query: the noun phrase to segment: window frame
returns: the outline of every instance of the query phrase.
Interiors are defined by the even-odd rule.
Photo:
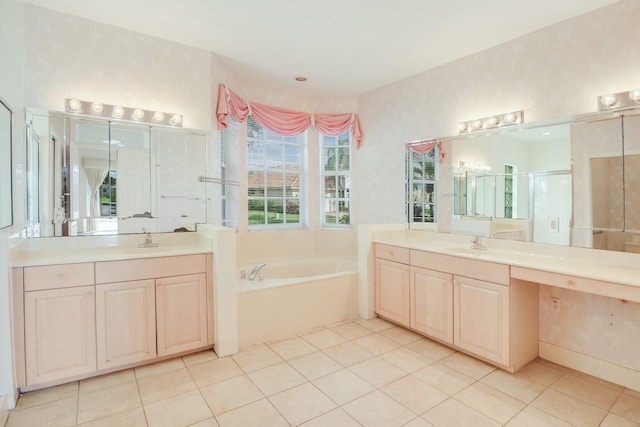
[[[436,224],[438,221],[438,197],[439,185],[438,181],[439,173],[439,154],[437,145],[433,150],[427,153],[418,153],[413,151],[407,146],[405,162],[406,172],[405,179],[406,185],[405,192],[406,196],[405,205],[405,213],[409,224]],[[433,185],[432,202],[421,202],[422,208],[421,215],[422,221],[415,221],[414,206],[416,203],[414,199],[414,184],[423,185]],[[433,180],[421,179],[416,180],[414,176],[414,155],[421,156],[422,168],[424,172],[425,157],[429,156],[429,163],[433,163],[434,167]],[[431,221],[424,221],[424,207],[431,204],[433,213]]]
[[[353,153],[352,134],[350,129],[341,134],[336,136],[330,136],[319,132],[319,145],[320,149],[319,160],[320,182],[320,222],[321,228],[344,229],[352,229],[353,208],[352,197],[352,173]],[[333,149],[334,153],[334,159],[340,159],[340,149],[347,149],[349,161],[346,169],[341,169],[336,165],[335,170],[326,170],[325,149]],[[346,179],[345,190],[346,194],[342,197],[338,196],[339,189],[337,184],[335,190],[334,197],[327,197],[326,186],[326,180],[330,177],[335,177],[336,184],[341,176]],[[334,202],[336,207],[335,223],[328,223],[327,218],[326,203]],[[343,201],[347,203],[346,215],[348,219],[348,223],[341,223],[340,209],[338,207]],[[336,144],[330,145],[326,145],[325,140],[329,138],[334,138]],[[347,140],[346,144],[340,144],[340,138],[346,136]]]

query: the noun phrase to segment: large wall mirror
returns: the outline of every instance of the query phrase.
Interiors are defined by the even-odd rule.
[[[207,132],[108,120],[32,109],[28,109],[26,118],[27,156],[27,233],[28,237],[70,236],[157,232],[194,231],[197,223],[207,223],[207,186],[197,178],[206,174],[207,144]]]
[[[13,225],[12,170],[12,124],[13,122],[12,111],[6,103],[0,99],[0,229]]]
[[[441,169],[450,167],[452,183],[441,183],[441,188],[451,188],[451,197],[439,196],[439,212],[452,212],[451,218],[438,218],[438,230],[462,234],[476,234],[488,237],[629,252],[640,252],[640,109],[630,109],[625,111],[596,113],[575,117],[517,126],[474,135],[464,135],[441,139],[450,142],[449,152]]]

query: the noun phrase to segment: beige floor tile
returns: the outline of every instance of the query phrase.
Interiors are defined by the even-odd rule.
[[[293,359],[319,350],[298,336],[287,340],[278,342],[270,345],[271,349],[277,353],[281,357],[286,360]]]
[[[210,418],[203,421],[197,423],[190,426],[188,427],[219,427],[219,425],[215,419],[216,418]]]
[[[402,345],[406,345],[416,341],[421,340],[423,336],[404,328],[395,326],[397,327],[388,328],[381,331],[377,333],[377,334],[385,337]]]
[[[324,328],[324,329],[311,333],[302,336],[303,339],[311,344],[315,347],[319,349],[324,349],[338,345],[346,342],[345,338],[328,329]]]
[[[216,417],[220,427],[246,427],[250,426],[271,427],[290,427],[290,425],[278,412],[267,399],[263,399],[258,401],[225,413]]]
[[[568,373],[564,375],[550,387],[555,390],[601,408],[608,411],[613,405],[624,390],[620,389],[613,389],[590,380],[583,376],[578,377]]]
[[[566,369],[557,365],[539,359],[529,363],[515,374],[547,386],[549,386],[559,379],[564,374]]]
[[[260,369],[278,364],[283,362],[283,359],[266,345],[261,345],[243,351],[231,356],[234,361],[239,365],[242,370],[246,373],[252,372]]]
[[[606,411],[577,399],[551,389],[548,389],[531,403],[532,406],[574,425],[591,426],[598,426],[600,422],[605,418]]]
[[[458,401],[452,398],[449,399],[426,412],[422,417],[435,426],[460,427],[464,426],[483,427],[499,427],[500,424],[488,417],[478,412]]]
[[[381,388],[383,392],[408,408],[416,414],[421,414],[444,401],[448,399],[448,395],[423,382],[412,376],[408,376],[400,379]]]
[[[147,427],[146,419],[143,408],[142,407],[116,414],[90,422],[78,425],[81,427],[111,427],[115,426],[120,427]]]
[[[306,382],[305,378],[287,363],[283,363],[259,370],[248,374],[251,379],[264,394],[266,396],[270,396],[274,394],[296,386]]]
[[[214,415],[218,415],[264,398],[264,396],[248,376],[244,375],[205,387],[200,390]]]
[[[435,362],[434,361],[406,347],[400,347],[400,348],[381,354],[379,357],[391,363],[405,372],[410,373],[414,372],[427,366]]]
[[[613,413],[609,413],[600,425],[600,427],[640,427],[640,423],[637,423]]]
[[[318,388],[340,406],[373,391],[374,387],[347,369],[342,370],[331,374],[316,380],[313,382]]]
[[[356,323],[374,332],[378,332],[385,329],[393,327],[395,325],[387,321],[377,317],[368,320],[362,319],[357,320]]]
[[[403,426],[404,427],[433,427],[433,425],[422,418],[418,417]]]
[[[211,349],[183,356],[182,357],[183,363],[188,366],[216,359],[218,358],[217,354]]]
[[[185,367],[185,364],[180,357],[171,359],[151,364],[138,367],[134,369],[137,380],[148,376],[156,375]]]
[[[633,392],[626,390],[618,399],[610,411],[612,412],[637,423],[640,423],[640,396]]]
[[[383,359],[376,357],[352,366],[348,368],[351,371],[375,387],[378,388],[397,380],[407,375],[406,373]]]
[[[162,427],[189,426],[198,422],[206,420],[213,417],[207,405],[199,391],[196,390],[167,399],[155,402],[144,406],[145,411],[149,427]]]
[[[581,378],[601,386],[604,387],[622,392],[625,390],[625,387],[611,382],[600,378],[598,378],[580,371],[577,371],[569,368],[565,368],[565,373],[576,377]]]
[[[528,406],[505,425],[508,427],[571,427],[572,425],[560,419],[553,416],[533,407]]]
[[[77,404],[77,397],[74,396],[34,406],[19,410],[15,410],[10,413],[5,427],[30,427],[53,426],[72,426],[76,424]]]
[[[406,346],[412,350],[417,352],[422,355],[436,361],[443,359],[455,353],[456,351],[449,347],[443,345],[434,341],[427,339],[421,339],[410,344]]]
[[[546,389],[544,385],[530,380],[526,378],[498,369],[481,379],[481,382],[493,388],[509,395],[519,400],[528,404]]]
[[[77,422],[80,424],[134,409],[139,408],[141,404],[137,383],[131,382],[125,384],[93,391],[79,393],[78,404],[78,418]]]
[[[625,395],[628,395],[640,399],[640,391],[637,391],[629,389],[625,389],[624,392]]]
[[[16,407],[19,410],[59,400],[70,398],[77,398],[78,394],[78,381],[70,383],[25,393],[19,397]]]
[[[449,395],[457,393],[474,382],[472,378],[468,377],[457,371],[439,363],[435,363],[411,374],[414,376],[424,382],[434,387],[440,391]]]
[[[400,347],[401,345],[396,342],[389,339],[378,334],[373,334],[357,339],[352,342],[364,348],[375,355],[379,355],[390,351]]]
[[[291,424],[296,426],[311,419],[326,413],[336,408],[336,404],[320,391],[312,383],[306,383],[301,385],[274,395],[268,398],[272,404],[285,418]]]
[[[162,400],[182,394],[191,391],[196,390],[196,385],[186,367],[161,374],[143,378],[138,381],[138,385],[143,404],[144,405],[160,400]]]
[[[473,409],[503,424],[507,422],[522,410],[526,404],[508,395],[481,383],[475,383],[455,395],[455,399],[465,404]]]
[[[371,329],[366,328],[354,322],[349,322],[344,324],[338,325],[330,328],[330,330],[341,336],[347,340],[354,340],[373,333]]]
[[[357,422],[341,408],[337,408],[311,420],[301,425],[303,427],[359,427],[362,425]]]
[[[128,370],[119,371],[83,380],[80,381],[80,392],[86,392],[93,391],[114,386],[136,381],[136,377],[133,369],[126,369]]]
[[[443,364],[462,373],[467,376],[477,380],[494,371],[497,368],[463,353],[455,353],[439,361]]]
[[[309,380],[313,380],[339,370],[343,368],[343,366],[322,352],[315,352],[313,353],[290,360],[288,363]]]
[[[344,366],[350,366],[371,358],[375,356],[374,354],[360,346],[352,342],[348,342],[325,350],[323,352]]]
[[[229,356],[221,358],[189,366],[188,369],[191,375],[198,387],[202,387],[220,382],[238,376],[245,374]]]
[[[343,406],[345,411],[364,426],[373,427],[389,427],[402,426],[417,416],[414,413],[380,391],[374,391]]]

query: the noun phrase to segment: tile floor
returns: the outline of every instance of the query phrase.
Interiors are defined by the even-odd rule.
[[[640,426],[640,393],[538,359],[514,375],[510,374],[379,319],[340,323],[276,342],[257,346],[230,357],[218,358],[212,350],[129,370],[24,394],[8,420],[8,427],[46,426],[157,426],[240,427],[303,426],[307,427],[396,426],[418,427],[429,426]]]

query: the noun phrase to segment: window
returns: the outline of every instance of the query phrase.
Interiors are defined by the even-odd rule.
[[[100,187],[100,216],[107,217],[115,216],[117,213],[116,197],[117,191],[116,192],[117,170],[110,170],[104,180]]]
[[[221,212],[222,224],[228,227],[235,228],[238,226],[239,188],[239,181],[240,173],[238,161],[238,124],[232,120],[228,120],[227,128],[220,132],[220,157],[219,161],[221,182],[220,186]]]
[[[505,179],[504,177],[504,218],[513,218],[514,212],[513,213],[514,201],[514,175],[513,177],[514,170],[514,166],[506,164],[504,166]]]
[[[304,135],[288,136],[277,135],[264,128],[249,117],[247,121],[247,143],[248,203],[248,223],[250,228],[265,225],[301,225],[302,221],[304,193],[302,183],[304,179],[303,162],[303,145]]]
[[[438,158],[437,147],[432,152],[421,154],[407,149],[407,212],[409,223],[432,223],[437,221],[436,213],[437,202],[437,159]]]
[[[323,196],[322,205],[322,222],[323,226],[333,227],[350,226],[351,204],[351,135],[349,131],[337,136],[320,135],[322,151],[321,162],[322,177],[321,182],[322,187],[321,192]]]

